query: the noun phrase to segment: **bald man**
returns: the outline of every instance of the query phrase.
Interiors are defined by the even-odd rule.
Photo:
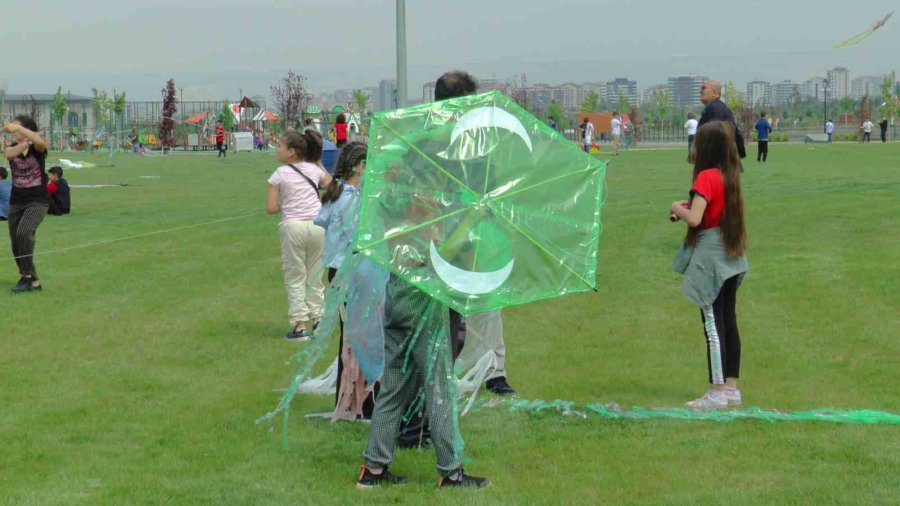
[[[705,106],[698,124],[698,128],[711,121],[722,121],[729,122],[733,127],[735,131],[735,138],[739,154],[742,159],[746,157],[746,151],[744,143],[744,139],[736,124],[733,113],[721,99],[722,91],[722,83],[717,80],[709,80],[701,87],[701,101]]]

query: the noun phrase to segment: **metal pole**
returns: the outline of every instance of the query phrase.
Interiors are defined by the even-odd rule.
[[[398,108],[406,107],[407,103],[407,59],[406,36],[406,29],[405,0],[396,0],[397,47],[397,90],[396,95]]]

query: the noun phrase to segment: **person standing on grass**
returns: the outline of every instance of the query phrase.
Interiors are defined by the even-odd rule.
[[[337,162],[333,179],[327,186],[322,197],[322,208],[316,218],[315,223],[325,229],[324,247],[322,257],[323,263],[328,269],[328,281],[332,282],[346,258],[346,253],[350,248],[357,229],[358,219],[356,203],[359,198],[360,182],[366,165],[367,145],[361,142],[349,142],[341,151]],[[344,345],[344,324],[342,319],[340,325],[337,378],[334,419],[371,419],[374,403],[374,393],[368,391],[363,374],[350,347]]]
[[[828,119],[825,125],[825,132],[827,135],[828,139],[827,141],[829,144],[832,143],[832,140],[835,129],[835,125],[831,119]]]
[[[129,137],[129,141],[131,145],[133,154],[137,154],[140,156],[144,156],[142,151],[138,133],[137,132],[136,128],[133,128]]]
[[[757,163],[766,163],[768,155],[769,139],[769,134],[772,130],[772,127],[766,117],[768,113],[764,112],[760,112],[760,117],[755,126],[758,138],[758,150]]]
[[[216,125],[214,134],[215,136],[217,150],[218,152],[217,157],[227,157],[225,142],[225,128],[221,122],[217,122]]]
[[[19,269],[20,279],[11,290],[16,293],[38,291],[42,289],[33,260],[36,232],[49,210],[50,200],[47,190],[48,178],[45,168],[48,146],[43,137],[37,133],[38,128],[34,118],[22,114],[3,127],[2,131],[12,134],[13,144],[5,149],[5,155],[10,164],[12,176],[12,186],[8,216],[8,224],[13,256]]]
[[[282,266],[289,305],[289,313],[291,329],[284,337],[290,341],[306,341],[310,336],[307,325],[316,326],[323,313],[324,299],[323,269],[321,260],[324,238],[324,230],[312,222],[321,208],[319,193],[320,185],[330,185],[332,178],[320,165],[324,145],[321,136],[313,130],[302,132],[290,131],[283,136],[277,151],[277,157],[283,165],[277,169],[268,180],[267,212],[271,214],[281,213],[280,231],[282,255]]]
[[[0,221],[7,221],[8,216],[10,196],[12,188],[11,182],[8,178],[9,174],[7,168],[3,167],[0,167]]]
[[[721,99],[722,93],[722,85],[720,81],[716,80],[708,80],[701,88],[701,101],[705,106],[697,127],[701,127],[705,124],[712,121],[724,121],[731,125],[734,130],[734,137],[739,158],[742,159],[746,157],[746,151],[744,139],[736,124],[733,113]]]
[[[583,122],[580,128],[582,130],[583,138],[583,149],[585,153],[590,153],[590,149],[594,133],[595,126],[590,122],[589,117],[585,117]]]
[[[887,132],[888,128],[888,119],[883,117],[879,124],[881,141],[884,143],[886,143]]]
[[[742,397],[737,385],[740,369],[741,345],[736,316],[736,293],[749,267],[745,257],[746,237],[738,155],[733,130],[726,122],[714,121],[700,127],[696,140],[695,159],[690,199],[673,202],[669,209],[671,221],[684,221],[689,227],[681,250],[672,268],[685,276],[681,291],[690,300],[699,306],[706,336],[707,348],[709,390],[698,399],[686,403],[687,407],[698,410],[718,409],[742,404]]]
[[[863,135],[861,139],[861,143],[870,143],[872,129],[873,129],[874,125],[870,119],[866,119],[864,123],[860,126],[863,133]]]
[[[685,130],[687,135],[689,155],[688,160],[689,163],[693,162],[691,153],[697,130],[698,126],[698,122],[695,118],[695,114],[693,112],[689,112],[687,116],[687,120],[683,127]]]
[[[614,111],[612,114],[612,118],[610,123],[611,131],[613,155],[619,156],[619,145],[622,132],[622,122],[618,111]]]
[[[483,488],[490,484],[490,480],[468,475],[464,471],[458,420],[454,405],[456,401],[451,336],[444,330],[451,327],[449,309],[395,275],[391,273],[386,290],[384,324],[384,369],[372,419],[368,445],[363,455],[364,463],[357,484],[357,489],[367,489],[378,486],[403,483],[407,480],[389,472],[388,467],[393,461],[403,414],[414,400],[420,388],[424,386],[425,405],[431,432],[431,438],[436,452],[439,475],[438,488],[461,487]],[[454,71],[443,74],[435,84],[435,97],[437,101],[474,94],[478,88],[475,79],[466,72]],[[445,342],[436,344],[436,350],[428,350],[432,335]],[[429,374],[432,380],[425,384]]]

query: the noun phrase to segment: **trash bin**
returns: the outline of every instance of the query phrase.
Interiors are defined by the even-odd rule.
[[[323,139],[323,151],[322,162],[329,174],[334,174],[336,163],[338,156],[339,150],[336,145],[336,144],[327,139]]]

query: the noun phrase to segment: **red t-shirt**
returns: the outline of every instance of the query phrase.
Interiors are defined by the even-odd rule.
[[[347,140],[347,131],[348,123],[335,123],[335,137],[337,141],[343,141]]]
[[[225,131],[224,127],[217,127],[215,130],[216,142],[224,142],[225,132]]]
[[[721,172],[718,168],[703,170],[698,174],[691,189],[691,196],[698,195],[704,198],[707,202],[707,206],[698,228],[701,230],[717,227],[720,225],[725,208],[725,194],[724,181]]]

